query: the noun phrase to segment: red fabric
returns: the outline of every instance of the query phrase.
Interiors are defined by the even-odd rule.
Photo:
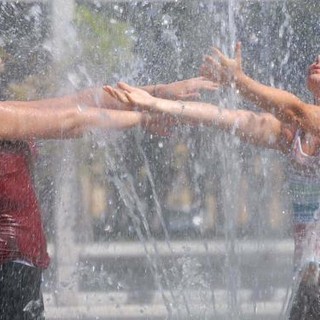
[[[36,266],[42,268],[46,268],[49,264],[50,260],[47,253],[46,242],[41,218],[41,214],[34,188],[32,178],[29,171],[29,163],[28,156],[22,152],[16,152],[0,151],[0,263],[20,259],[30,262]]]

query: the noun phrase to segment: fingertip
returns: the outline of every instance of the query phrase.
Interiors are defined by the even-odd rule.
[[[212,50],[214,54],[219,55],[221,54],[221,52],[218,48],[214,47],[212,47]]]
[[[209,55],[205,57],[205,62],[209,62],[210,63],[214,62],[215,59],[211,56],[209,56]]]
[[[113,88],[110,86],[104,86],[103,88],[105,92],[109,94],[109,95],[113,97],[115,96],[115,92],[114,88]]]
[[[120,89],[131,92],[132,88],[131,86],[124,82],[119,82],[118,85]]]
[[[118,86],[123,87],[129,87],[129,85],[127,83],[120,81],[118,82]]]

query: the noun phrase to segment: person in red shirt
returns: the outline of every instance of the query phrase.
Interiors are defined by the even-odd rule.
[[[44,319],[44,310],[41,292],[41,284],[42,270],[48,267],[50,260],[47,252],[45,236],[41,218],[41,214],[30,171],[32,159],[32,146],[29,140],[38,139],[60,139],[79,138],[90,129],[115,130],[124,130],[137,126],[141,126],[150,131],[163,135],[167,133],[168,123],[173,120],[157,114],[148,114],[137,111],[126,110],[127,106],[119,102],[101,88],[90,88],[69,96],[35,101],[6,101],[0,102],[0,320],[17,320]],[[159,97],[175,99],[189,99],[197,98],[202,90],[215,90],[217,86],[210,81],[200,77],[167,84],[163,84],[141,87],[144,91]]]

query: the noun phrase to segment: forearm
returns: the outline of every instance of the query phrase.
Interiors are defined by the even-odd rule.
[[[166,89],[166,85],[164,84],[154,84],[156,85],[151,85],[139,87],[141,89],[147,92],[151,95],[158,98],[167,99],[173,98],[174,97],[170,97],[170,93],[169,95]]]
[[[75,105],[81,108],[92,107],[107,109],[120,110],[126,110],[128,109],[126,105],[120,102],[109,94],[101,87],[93,87],[78,92],[74,94],[69,96],[65,96],[61,98],[55,98],[48,101],[51,106],[57,106],[57,100],[60,100],[58,104],[62,107],[70,105]]]
[[[211,125],[216,122],[220,119],[221,112],[226,111],[216,106],[205,103],[197,102],[183,101],[177,101],[162,99],[156,99],[152,109],[153,111],[169,115],[175,118],[181,122],[193,125],[203,124],[206,125]],[[221,122],[219,125],[223,125]]]
[[[158,112],[166,114],[176,118],[178,120],[183,123],[194,125],[198,125],[200,124],[208,126],[215,126],[220,129],[225,130],[231,129],[235,124],[239,115],[240,116],[242,112],[241,110],[230,110],[216,106],[211,104],[199,102],[184,101],[176,101],[161,99],[156,99],[152,110]]]
[[[86,108],[82,110],[76,107],[58,108],[45,107],[25,102],[20,104],[19,102],[4,102],[0,104],[0,139],[21,140],[30,138],[45,139],[61,139],[81,137],[85,132],[93,128],[105,130],[124,130],[143,123],[144,119],[144,115],[138,112],[126,111],[109,110],[94,108]]]
[[[101,87],[91,87],[93,88],[88,88],[69,95],[65,95],[61,97],[57,97],[49,99],[45,99],[36,101],[32,101],[33,104],[40,106],[44,106],[58,108],[56,107],[63,108],[71,106],[76,106],[79,108],[93,107],[98,108],[117,110],[128,110],[128,106],[120,102],[114,98]]]
[[[245,110],[233,110],[222,108],[210,104],[195,102],[186,102],[157,99],[155,104],[153,110],[171,115],[181,122],[186,124],[197,125],[201,124],[207,126],[213,126],[223,131],[231,133],[237,136],[243,141],[256,145],[275,149],[279,149],[279,144],[281,132],[281,123],[275,117],[270,114],[259,114]]]
[[[304,115],[304,103],[298,98],[294,95],[286,91],[267,86],[260,83],[254,80],[241,72],[236,76],[235,81],[236,87],[239,91],[242,96],[264,110],[273,114],[280,120],[293,124],[301,124],[302,119]]]

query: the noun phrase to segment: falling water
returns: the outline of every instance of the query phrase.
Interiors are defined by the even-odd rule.
[[[214,128],[180,126],[173,131],[170,137],[159,137],[137,128],[123,133],[94,132],[79,141],[39,143],[41,161],[38,165],[37,184],[43,205],[51,214],[44,213],[53,265],[44,274],[44,294],[48,319],[212,319],[240,320],[245,319],[277,319],[282,316],[286,292],[292,281],[292,241],[289,228],[290,212],[282,173],[286,162],[278,154],[245,145],[232,135],[219,132]],[[54,5],[31,3],[20,5],[6,2],[2,7],[0,43],[17,61],[10,61],[12,73],[1,78],[10,93],[2,92],[3,98],[31,99],[65,93],[105,82],[113,84],[120,80],[140,85],[172,82],[197,75],[203,57],[213,44],[231,57],[236,43],[239,39],[243,46],[243,66],[248,74],[261,82],[290,90],[306,100],[310,98],[301,85],[306,67],[312,60],[318,49],[318,43],[310,34],[317,34],[317,1],[303,0],[301,6],[287,0],[271,1],[204,0],[200,1],[68,1],[55,1]],[[243,108],[258,111],[256,107],[243,102],[232,87],[212,94],[203,94],[203,100],[231,109]],[[33,74],[26,48],[31,51],[36,47],[51,54],[50,68],[42,67],[38,81],[25,77]],[[41,72],[52,82],[45,89]],[[18,53],[13,53],[14,45]]]

